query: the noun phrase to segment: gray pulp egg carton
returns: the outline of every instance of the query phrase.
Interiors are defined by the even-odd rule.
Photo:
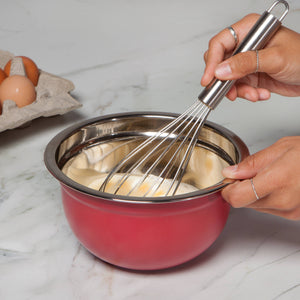
[[[8,99],[3,102],[2,113],[0,116],[0,132],[10,129],[17,128],[31,122],[31,120],[41,117],[46,117],[63,114],[83,106],[69,94],[74,88],[74,84],[70,81],[65,79],[48,73],[41,70],[39,70],[39,78],[37,86],[35,87],[36,91],[36,100],[31,104],[20,108],[16,106],[15,102]],[[15,57],[12,53],[0,50],[0,66],[3,70],[8,61]]]

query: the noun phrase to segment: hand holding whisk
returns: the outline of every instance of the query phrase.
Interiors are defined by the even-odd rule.
[[[116,174],[122,174],[118,179],[113,192],[117,194],[132,175],[140,174],[139,178],[131,188],[127,191],[127,195],[131,195],[135,190],[143,188],[143,196],[153,196],[166,181],[169,185],[165,191],[165,196],[175,195],[184,175],[196,143],[197,144],[200,131],[210,111],[216,107],[228,92],[234,84],[233,80],[222,81],[215,79],[200,93],[197,101],[181,115],[152,136],[145,140],[140,145],[121,160],[109,173],[100,188],[101,191],[105,191],[107,186]],[[270,8],[263,13],[244,39],[238,46],[233,55],[243,52],[262,49],[280,27],[282,21],[288,12],[289,7],[287,2],[283,0],[279,0],[274,2]],[[272,13],[273,9],[279,4],[283,4],[285,9],[282,15],[278,18]],[[149,178],[153,178],[153,174],[156,177],[155,181],[151,180],[151,184],[143,187]],[[238,41],[234,30],[230,28],[234,38]],[[161,166],[162,159],[166,162]]]

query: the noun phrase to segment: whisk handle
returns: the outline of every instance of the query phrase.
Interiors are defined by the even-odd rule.
[[[252,50],[257,50],[262,49],[280,27],[282,21],[288,12],[289,8],[288,3],[284,0],[276,0],[273,4],[269,9],[264,12],[252,28],[247,35],[234,52],[233,55],[244,52]],[[222,81],[215,78],[200,94],[197,98],[201,101],[211,109],[214,109],[220,102],[228,92],[233,85],[235,81],[233,80]],[[271,12],[275,6],[279,4],[283,4],[285,7],[285,9],[281,16],[278,18],[273,14]]]

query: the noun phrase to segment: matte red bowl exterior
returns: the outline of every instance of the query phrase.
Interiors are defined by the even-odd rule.
[[[167,203],[129,203],[115,202],[97,198],[72,189],[61,183],[64,210],[69,223],[74,233],[83,246],[100,259],[115,265],[125,268],[139,270],[154,270],[172,267],[188,261],[202,253],[214,242],[224,228],[229,212],[229,205],[222,199],[220,191],[215,193],[184,201]]]

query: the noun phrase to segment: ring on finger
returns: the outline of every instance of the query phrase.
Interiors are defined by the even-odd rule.
[[[259,54],[258,50],[255,50],[256,56],[256,67],[255,72],[256,74],[259,70]]]
[[[251,178],[250,181],[253,191],[257,200],[260,200],[260,198],[257,193],[253,182],[253,178]]]
[[[235,47],[238,43],[238,37],[235,31],[232,26],[230,26],[226,28],[230,30],[229,31],[233,37],[235,41]]]

